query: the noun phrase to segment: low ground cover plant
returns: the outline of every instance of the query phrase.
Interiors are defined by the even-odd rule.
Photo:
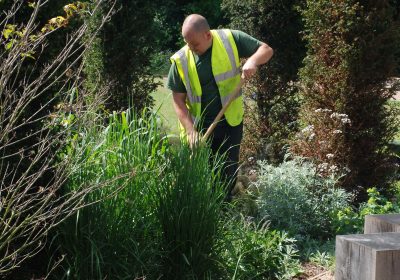
[[[349,206],[339,211],[335,220],[334,221],[337,234],[362,233],[363,231],[365,217],[366,215],[379,214],[400,213],[400,207],[399,194],[398,190],[393,199],[392,200],[385,196],[380,193],[377,188],[374,187],[367,190],[368,196],[368,201],[362,203],[357,207]]]
[[[285,232],[271,229],[268,221],[257,222],[254,218],[243,215],[239,213],[235,213],[227,216],[223,226],[222,235],[220,241],[221,251],[220,255],[223,266],[221,269],[228,278],[220,278],[223,279],[291,279],[301,272],[300,265],[298,258],[298,251],[295,244],[296,240],[292,238]]]

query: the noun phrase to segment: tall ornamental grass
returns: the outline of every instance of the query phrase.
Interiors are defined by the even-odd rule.
[[[218,235],[218,227],[222,203],[225,195],[224,188],[225,182],[221,181],[221,168],[222,164],[217,157],[210,164],[207,159],[211,158],[211,150],[204,147],[197,147],[192,151],[187,145],[171,154],[160,178],[159,188],[155,192],[155,198],[157,215],[162,231],[164,249],[166,253],[164,260],[165,273],[168,279],[193,279],[209,277],[215,261],[214,249]]]
[[[145,112],[139,116],[128,111],[112,115],[107,126],[100,124],[92,126],[88,124],[86,130],[77,130],[66,152],[75,158],[77,168],[73,170],[64,191],[73,193],[78,186],[90,188],[94,184],[103,186],[84,198],[88,206],[79,210],[58,228],[52,241],[51,250],[56,252],[53,261],[63,257],[58,268],[51,272],[52,279],[264,279],[288,279],[298,273],[294,241],[285,234],[270,230],[267,226],[250,222],[229,211],[229,207],[224,205],[226,183],[221,177],[222,160],[218,157],[210,157],[210,148],[201,145],[191,150],[187,145],[173,146],[161,134],[156,115]]]
[[[65,191],[73,192],[78,185],[104,184],[103,188],[92,193],[85,202],[93,205],[80,210],[60,227],[53,242],[53,248],[57,248],[57,256],[66,255],[59,268],[53,275],[57,279],[133,279],[143,277],[154,279],[161,277],[168,279],[199,279],[211,274],[215,260],[213,253],[215,241],[218,236],[219,215],[224,195],[224,182],[220,181],[220,163],[218,159],[210,161],[210,150],[206,147],[199,147],[193,150],[186,146],[171,147],[162,135],[155,115],[147,113],[137,116],[126,110],[120,115],[114,114],[110,119],[108,126],[99,125],[77,135],[71,143],[68,153],[73,153],[81,167],[73,171]]]
[[[80,133],[78,138],[71,142],[70,152],[81,162],[80,167],[72,173],[65,191],[72,192],[79,185],[104,184],[103,188],[94,192],[88,197],[86,202],[93,205],[80,210],[59,228],[58,232],[53,244],[57,246],[59,254],[65,255],[65,259],[61,264],[62,269],[57,272],[54,278],[61,279],[130,279],[152,273],[157,265],[159,231],[157,219],[154,213],[154,204],[152,198],[152,193],[157,186],[159,181],[158,175],[162,166],[165,162],[164,153],[167,148],[166,143],[162,138],[154,115],[144,113],[139,117],[134,117],[129,110],[119,115],[115,114],[111,116],[108,126],[98,125]]]

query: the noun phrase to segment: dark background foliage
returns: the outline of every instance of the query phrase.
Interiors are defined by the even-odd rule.
[[[105,24],[89,53],[86,57],[85,72],[87,79],[86,83],[90,90],[94,90],[106,84],[110,85],[110,94],[105,107],[110,111],[118,111],[127,109],[129,104],[139,110],[152,104],[150,94],[158,86],[151,75],[150,67],[150,61],[156,47],[155,26],[153,22],[155,16],[156,6],[156,2],[150,1],[121,1],[119,0],[115,2],[115,12],[110,21]],[[106,1],[96,16],[92,18],[92,27],[96,28],[98,20],[100,21],[104,11],[108,10],[113,1]]]
[[[298,79],[297,73],[302,64],[302,60],[305,55],[305,45],[301,38],[300,33],[303,27],[300,15],[296,8],[302,1],[293,0],[289,1],[238,1],[224,0],[222,4],[223,10],[230,21],[230,27],[244,31],[258,39],[267,43],[274,49],[274,57],[266,66],[262,66],[254,82],[257,107],[258,112],[260,133],[263,143],[261,152],[268,159],[276,163],[282,160],[284,153],[283,148],[297,129],[296,121],[299,107],[299,101],[295,84]]]
[[[329,167],[348,167],[350,171],[341,184],[349,190],[362,191],[371,186],[379,186],[383,188],[389,173],[393,171],[387,146],[396,133],[398,125],[395,112],[386,106],[388,100],[393,96],[395,87],[386,87],[387,80],[395,74],[399,38],[398,23],[393,20],[393,8],[388,1],[356,1],[348,0],[339,2],[321,1],[308,1],[303,13],[308,51],[304,67],[301,71],[302,94],[305,102],[302,108],[302,119],[305,124],[314,125],[314,129],[325,127],[332,127],[332,131],[341,129],[342,133],[320,134],[321,139],[313,138],[311,147],[312,153],[306,147],[310,142],[305,145],[293,145],[300,155],[311,157],[321,164],[326,161],[327,154],[334,154],[333,160],[329,163]],[[333,116],[327,117],[321,122],[317,109],[328,109],[329,113],[346,114],[352,123],[343,128],[334,125],[338,118]],[[346,116],[340,117],[342,124]]]

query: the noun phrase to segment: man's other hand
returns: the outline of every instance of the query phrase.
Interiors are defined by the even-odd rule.
[[[197,146],[200,142],[200,135],[196,130],[192,130],[187,133],[190,148],[192,149]]]
[[[248,79],[249,79],[256,73],[257,69],[257,65],[250,59],[249,58],[243,66],[242,71],[242,78],[247,80]]]

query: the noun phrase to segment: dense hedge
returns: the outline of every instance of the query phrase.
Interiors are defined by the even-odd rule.
[[[87,88],[93,91],[103,86],[109,87],[109,97],[106,103],[106,108],[112,111],[117,111],[126,109],[130,104],[139,110],[144,107],[152,104],[152,99],[150,95],[156,88],[157,84],[151,76],[150,67],[150,63],[155,47],[155,31],[153,21],[155,14],[155,3],[148,1],[115,1],[115,12],[110,21],[106,23],[99,34],[86,58],[85,69]],[[114,2],[109,1],[105,1],[95,17],[91,17],[91,24],[92,28],[97,28],[98,23]]]
[[[399,45],[399,33],[398,22],[394,21],[394,10],[389,1],[365,1],[343,0],[339,1],[314,0],[308,1],[303,13],[308,51],[304,67],[301,72],[302,95],[305,101],[301,114],[303,124],[307,126],[292,149],[301,155],[313,158],[319,165],[321,173],[327,174],[341,171],[346,167],[348,174],[341,183],[349,190],[361,190],[371,186],[383,186],[391,169],[388,152],[386,146],[395,135],[398,125],[394,112],[386,106],[387,101],[393,96],[395,87],[387,84],[388,78],[394,76],[396,65],[395,55]]]
[[[305,46],[301,39],[300,31],[303,29],[300,15],[296,8],[302,2],[297,0],[283,1],[272,0],[266,1],[240,1],[224,0],[222,4],[223,10],[230,21],[230,26],[235,29],[239,29],[270,45],[274,50],[274,56],[266,66],[261,68],[254,82],[256,90],[256,100],[258,107],[259,124],[260,133],[264,143],[264,148],[267,148],[267,158],[276,162],[281,161],[284,154],[282,148],[297,129],[296,121],[299,105],[294,84],[298,80],[297,73],[305,53]]]
[[[181,48],[184,43],[181,34],[181,26],[186,16],[193,13],[200,14],[206,17],[211,28],[217,28],[225,23],[225,21],[221,9],[221,0],[208,0],[198,1],[190,0],[192,1],[182,0],[166,0],[164,1],[155,1],[158,2],[155,21],[157,28],[157,38],[156,42],[157,46],[160,50],[175,50]]]

